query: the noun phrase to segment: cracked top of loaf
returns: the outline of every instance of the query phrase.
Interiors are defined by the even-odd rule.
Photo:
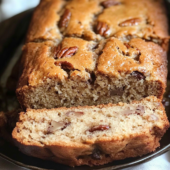
[[[53,78],[63,81],[69,78],[74,79],[79,79],[83,81],[86,81],[90,79],[92,74],[102,74],[112,77],[116,77],[135,72],[139,72],[148,79],[153,80],[160,80],[166,84],[167,67],[166,53],[168,41],[168,31],[167,20],[164,7],[161,0],[143,0],[139,1],[133,0],[70,0],[66,1],[62,0],[42,0],[34,13],[27,36],[27,40],[23,50],[22,64],[23,70],[19,83],[19,87],[26,85],[35,86],[41,83],[46,79]]]
[[[27,42],[41,40],[51,40],[57,42],[61,42],[64,36],[69,37],[78,37],[83,39],[97,41],[107,37],[112,37],[112,36],[126,40],[130,39],[132,37],[139,37],[143,39],[154,41],[158,43],[162,43],[163,39],[167,38],[168,34],[167,29],[167,20],[165,16],[165,10],[162,3],[162,0],[142,0],[138,1],[134,0],[70,0],[66,1],[62,0],[42,0],[40,4],[35,11],[32,20],[27,37]]]

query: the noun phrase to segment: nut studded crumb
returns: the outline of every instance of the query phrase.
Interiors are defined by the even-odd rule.
[[[139,1],[133,0],[95,0],[91,1],[85,0],[74,0],[70,1],[58,0],[52,0],[48,1],[41,1],[34,13],[27,37],[27,41],[23,49],[23,55],[21,63],[22,67],[22,71],[17,90],[17,96],[19,101],[23,108],[51,108],[65,106],[67,107],[76,106],[94,105],[123,102],[130,102],[133,100],[139,100],[145,97],[152,95],[162,99],[166,86],[167,68],[167,58],[166,53],[168,41],[168,27],[162,0],[143,0]]]
[[[72,166],[79,165],[98,165],[110,162],[110,161],[123,159],[130,157],[140,156],[153,151],[159,146],[159,141],[169,126],[169,123],[161,101],[154,97],[149,97],[140,101],[129,104],[120,103],[116,105],[108,104],[110,105],[103,105],[88,107],[90,106],[67,108],[62,108],[47,110],[48,109],[36,110],[27,110],[27,112],[20,114],[20,119],[15,128],[12,135],[21,151],[29,155],[45,159],[49,159],[54,161]]]

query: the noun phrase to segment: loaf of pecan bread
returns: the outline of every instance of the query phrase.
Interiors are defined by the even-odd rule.
[[[133,100],[138,100],[148,96],[153,95],[161,99],[166,88],[167,66],[167,62],[166,53],[168,41],[168,31],[167,20],[164,7],[161,0],[143,0],[139,1],[133,0],[74,0],[67,1],[61,0],[42,0],[40,4],[35,11],[30,26],[27,37],[27,41],[23,49],[22,64],[22,72],[17,90],[18,99],[21,105],[25,108],[51,108],[64,106],[68,107],[75,106],[93,105],[123,102],[129,102]]]
[[[143,155],[154,151],[159,145],[159,141],[169,126],[169,123],[161,101],[155,97],[151,96],[140,101],[134,102],[130,104],[124,104],[124,103],[93,106],[86,106],[67,108],[33,110],[29,109],[25,112],[21,112],[19,120],[12,134],[19,149],[26,154],[43,159],[47,159],[72,166],[87,165],[100,165],[116,160],[124,159],[130,157],[142,156]]]

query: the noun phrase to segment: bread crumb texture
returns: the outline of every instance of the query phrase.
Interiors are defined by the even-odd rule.
[[[87,106],[67,108],[49,109],[34,110],[28,109],[27,111],[20,114],[20,118],[12,134],[19,149],[26,154],[44,159],[47,159],[72,166],[83,165],[95,165],[104,164],[116,160],[124,159],[130,157],[142,156],[144,154],[155,151],[155,150],[159,145],[159,141],[168,128],[169,124],[167,117],[161,102],[156,97],[149,97],[140,101],[129,104],[120,103],[115,105],[114,104],[93,106]]]

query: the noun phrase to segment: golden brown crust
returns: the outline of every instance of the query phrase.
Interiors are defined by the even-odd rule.
[[[30,26],[28,31],[27,38],[27,42],[37,41],[42,40],[54,40],[54,38],[57,42],[61,40],[61,38],[62,38],[59,30],[56,26],[56,23],[60,20],[59,15],[57,15],[57,12],[61,9],[64,4],[64,1],[62,0],[41,0],[41,2],[34,12]]]
[[[21,135],[17,132],[20,127],[20,125],[27,118],[26,113],[20,113],[20,119],[15,128],[12,134],[17,146],[19,147],[21,151],[28,155],[36,157],[43,159],[51,160],[56,162],[66,164],[72,166],[89,165],[89,166],[106,164],[107,163],[115,160],[119,160],[131,157],[141,156],[148,153],[155,151],[156,148],[160,146],[159,141],[169,127],[169,123],[163,106],[160,100],[152,96],[147,98],[140,101],[135,101],[132,103],[137,103],[150,102],[154,103],[157,109],[161,111],[160,119],[156,126],[141,133],[137,133],[129,136],[113,137],[103,137],[99,139],[86,141],[85,143],[75,142],[51,142],[49,141],[47,145],[39,142],[31,141],[31,144],[27,139],[23,139]],[[59,111],[64,110],[84,109],[89,108],[102,108],[127,105],[123,103],[113,104],[94,106],[87,106],[70,108],[70,109],[66,108],[50,109],[51,110]],[[33,115],[36,115],[36,112],[43,112],[43,111],[47,112],[47,109],[35,110],[28,109],[27,112],[31,111]],[[97,160],[98,156],[101,158]],[[92,154],[98,154],[95,156]]]
[[[109,29],[107,37],[113,36],[120,37],[128,35],[135,35],[136,37],[145,38],[149,40],[149,38],[157,38],[164,39],[168,38],[168,34],[167,27],[168,29],[167,21],[163,0],[153,1],[155,0],[143,0],[139,1],[131,0],[116,0],[117,3],[113,3],[109,6],[104,4],[108,4],[107,0],[96,0],[92,1],[86,0],[75,0],[71,1],[57,0],[42,0],[40,4],[36,9],[33,16],[27,38],[27,42],[34,41],[38,39],[50,39],[54,41],[61,40],[60,28],[63,35],[71,36],[84,37],[91,40],[100,39],[95,33],[95,27],[98,22],[106,23]],[[61,16],[63,16],[65,9],[69,11],[70,15],[66,23],[67,27],[63,28],[64,26],[60,23],[65,23],[60,21]],[[135,24],[127,24],[122,26],[122,22],[133,19],[133,18],[137,18]],[[59,24],[59,28],[56,24]],[[126,13],[123,12],[126,11]]]
[[[112,161],[125,159],[125,158],[141,156],[151,152],[155,151],[156,148],[160,146],[159,142],[160,138],[156,136],[146,133],[144,134],[137,134],[129,138],[125,138],[123,141],[118,139],[113,140],[109,141],[100,141],[96,142],[97,147],[99,147],[104,153],[100,154],[102,155],[102,159],[98,160],[91,158],[91,155],[87,156],[84,156],[83,153],[87,152],[92,153],[94,149],[95,150],[94,146],[90,146],[85,144],[84,145],[79,147],[77,146],[70,146],[70,147],[58,145],[56,144],[52,144],[48,146],[44,146],[39,144],[35,144],[31,145],[27,143],[20,141],[16,141],[15,139],[15,144],[19,147],[22,152],[30,156],[37,157],[46,160],[50,160],[59,163],[66,164],[70,166],[74,166],[87,165],[91,166],[98,165],[102,165]],[[13,132],[13,137],[17,138],[17,133],[15,128]]]
[[[84,77],[83,71],[89,70],[90,71],[94,71],[95,67],[95,54],[92,48],[95,44],[81,39],[75,38],[65,38],[61,44],[63,49],[65,48],[76,47],[78,48],[77,53],[70,57],[65,57],[57,59],[55,57],[55,44],[49,41],[42,43],[29,43],[24,46],[23,51],[23,57],[22,62],[23,68],[23,73],[20,79],[19,83],[19,87],[26,85],[35,86],[42,83],[43,78],[56,78],[63,82],[63,79],[68,77],[65,71],[60,63],[65,63],[65,67],[71,70],[79,70],[81,73],[81,77]],[[111,38],[106,41],[106,44],[103,49],[103,53],[99,56],[98,65],[96,70],[98,74],[99,73],[112,77],[119,77],[120,74],[128,74],[134,71],[138,71],[145,75],[145,76],[149,76],[149,80],[155,80],[162,81],[162,84],[166,85],[167,69],[167,56],[165,51],[159,46],[151,42],[146,42],[140,39],[133,39],[128,43],[129,47],[127,48],[127,44],[115,38]]]
[[[114,6],[114,5],[110,7],[105,9],[102,14],[100,14],[98,18],[98,22],[106,22],[110,28],[110,35],[114,35],[117,37],[119,37],[127,35],[135,35],[136,37],[145,38],[147,39],[151,37],[154,38],[158,37],[161,38],[168,38],[168,34],[167,30],[168,26],[167,24],[167,20],[165,16],[165,9],[163,5],[163,1],[159,0],[160,1],[144,0],[139,1],[129,0],[122,1],[124,0],[122,0],[120,4]],[[123,12],[126,11],[126,14]]]

